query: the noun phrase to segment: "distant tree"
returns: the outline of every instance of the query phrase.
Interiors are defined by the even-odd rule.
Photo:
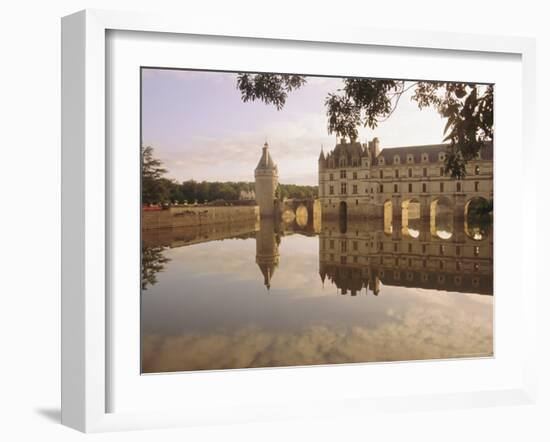
[[[141,176],[142,190],[142,204],[161,204],[169,201],[169,189],[164,178],[166,171],[162,166],[161,161],[153,157],[153,148],[149,146],[145,147],[143,145],[141,150],[142,158]]]
[[[345,78],[344,88],[328,94],[325,102],[328,120],[327,127],[329,133],[352,140],[358,137],[358,127],[376,128],[379,123],[385,121],[393,114],[403,94],[414,87],[412,100],[416,101],[420,109],[433,106],[447,122],[443,134],[443,141],[450,142],[445,162],[446,172],[457,179],[464,176],[466,163],[476,157],[484,143],[493,139],[493,86],[470,83],[418,81],[407,86],[404,80],[384,80],[360,78]],[[303,86],[307,81],[305,76],[274,74],[247,74],[238,74],[237,85],[244,102],[258,100],[275,105],[279,111],[284,107],[288,93]]]
[[[301,199],[316,198],[318,194],[318,186],[310,186],[290,184],[278,184],[276,191],[276,196],[280,199],[279,195],[284,198]]]

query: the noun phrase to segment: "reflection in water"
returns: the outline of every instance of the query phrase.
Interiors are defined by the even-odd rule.
[[[142,245],[141,256],[141,286],[142,290],[146,290],[149,285],[154,285],[157,281],[157,273],[164,270],[165,264],[169,262],[169,258],[165,257],[163,254],[164,247],[161,245]]]
[[[425,359],[492,355],[492,295],[492,280],[492,233],[490,224],[478,224],[483,239],[475,241],[462,229],[449,239],[431,235],[429,225],[410,220],[409,232],[417,230],[419,235],[386,236],[382,225],[347,221],[343,232],[340,220],[324,223],[319,233],[305,229],[294,222],[278,224],[269,219],[258,224],[162,231],[144,234],[142,281],[147,281],[142,298],[142,370],[149,373],[175,371]]]
[[[447,197],[442,197],[432,202],[430,211],[431,215],[430,222],[430,229],[432,236],[434,236],[444,240],[452,238],[453,232],[453,225],[454,221],[453,210],[453,206]]]
[[[482,198],[474,198],[467,204],[464,230],[469,237],[477,241],[483,240],[490,234],[489,230],[492,224],[492,205],[486,200]]]

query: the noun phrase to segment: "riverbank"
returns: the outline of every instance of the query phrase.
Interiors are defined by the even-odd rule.
[[[160,210],[142,210],[142,230],[146,230],[164,228],[199,226],[211,225],[225,223],[236,223],[248,221],[255,221],[259,219],[259,207],[255,205],[245,206],[217,206],[200,205],[196,206],[175,206]]]

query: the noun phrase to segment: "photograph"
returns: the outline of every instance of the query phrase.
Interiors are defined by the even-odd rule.
[[[153,374],[198,371],[494,357],[493,236],[493,84],[441,81],[433,79],[395,79],[294,73],[198,70],[141,66],[141,102],[141,152],[141,275],[140,324],[141,374]]]

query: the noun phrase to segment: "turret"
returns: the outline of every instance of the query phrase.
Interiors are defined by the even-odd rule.
[[[323,169],[326,165],[326,160],[325,156],[322,145],[321,147],[321,150],[318,161],[319,169]]]
[[[259,206],[260,212],[260,217],[272,217],[274,213],[275,194],[278,183],[278,170],[276,165],[270,156],[268,143],[266,142],[262,149],[262,154],[258,164],[255,170],[255,188],[256,202]]]
[[[380,143],[379,139],[376,137],[372,139],[374,140],[368,142],[368,148],[370,156],[372,163],[377,158],[380,153]]]

